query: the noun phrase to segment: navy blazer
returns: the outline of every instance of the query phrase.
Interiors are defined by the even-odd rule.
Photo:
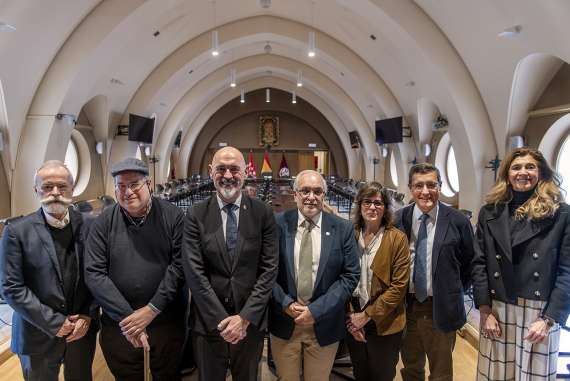
[[[473,230],[469,220],[460,212],[439,202],[439,207],[432,250],[432,274],[433,308],[433,319],[434,327],[445,332],[449,332],[460,328],[466,323],[466,314],[464,304],[464,292],[469,288],[471,280],[471,263],[474,255],[473,238]],[[411,233],[414,203],[400,209],[396,214],[396,226],[405,233],[410,241]]]
[[[570,310],[570,207],[563,202],[554,216],[540,220],[526,222],[522,230],[512,238],[509,223],[510,217],[508,203],[486,204],[480,211],[477,228],[474,264],[473,269],[474,296],[477,309],[481,305],[491,305],[491,299],[496,299],[507,303],[516,304],[517,297],[547,301],[543,314],[562,324],[566,323]]]
[[[63,340],[55,336],[68,315],[81,314],[96,317],[96,311],[92,296],[84,283],[83,266],[84,243],[87,238],[92,218],[86,217],[72,209],[69,210],[75,245],[77,272],[73,306],[67,306],[63,288],[63,280],[53,241],[41,209],[9,224],[4,228],[0,250],[0,291],[7,303],[13,308],[11,349],[14,353],[27,355],[46,353]],[[97,323],[94,318],[89,329],[96,329]]]
[[[237,251],[232,259],[227,252],[220,209],[215,194],[208,200],[194,205],[189,211],[185,219],[183,242],[183,262],[185,275],[191,294],[190,320],[191,328],[196,332],[202,334],[218,334],[217,324],[230,315],[238,314],[250,322],[250,329],[265,330],[267,326],[267,307],[277,272],[278,258],[276,241],[277,235],[274,215],[269,206],[258,200],[242,195],[239,217]]]
[[[345,322],[345,311],[346,303],[356,287],[360,278],[359,256],[352,223],[339,217],[323,212],[321,227],[321,249],[319,265],[309,309],[315,321],[314,329],[317,340],[321,346],[329,345],[342,339],[346,335]],[[293,319],[284,312],[288,305],[297,300],[297,292],[295,279],[294,256],[294,247],[298,221],[298,210],[294,209],[277,215],[276,219],[279,229],[279,269],[276,283],[274,287],[270,304],[270,320],[269,329],[273,335],[286,340],[292,336],[295,324]]]

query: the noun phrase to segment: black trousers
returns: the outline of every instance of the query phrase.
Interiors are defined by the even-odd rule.
[[[227,370],[230,369],[233,381],[257,381],[259,363],[262,353],[265,333],[259,331],[251,325],[248,329],[247,336],[237,344],[233,345],[228,343],[218,334],[204,335],[193,333],[192,340],[194,353],[200,381],[225,381]]]
[[[181,380],[180,371],[180,361],[183,351],[186,330],[184,316],[177,320],[165,321],[151,323],[146,329],[149,338],[150,352],[150,365],[153,381],[174,381]],[[117,381],[139,381],[144,379],[144,356],[142,348],[134,348],[123,335],[118,324],[107,316],[103,314],[100,341],[101,348],[108,366]]]
[[[95,352],[97,328],[92,327],[83,338],[68,344],[64,339],[57,339],[58,343],[47,353],[28,355],[18,355],[20,362],[24,379],[27,381],[57,381],[61,365],[64,364],[64,379],[67,381],[92,381],[92,364]]]
[[[376,326],[372,320],[364,326],[366,342],[359,342],[354,339],[351,334],[347,334],[346,342],[348,346],[353,368],[353,373],[357,381],[392,381],[396,373],[396,368],[399,358],[399,353],[402,342],[403,331],[394,334],[382,336],[377,335]]]

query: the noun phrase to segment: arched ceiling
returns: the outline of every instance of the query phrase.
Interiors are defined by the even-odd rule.
[[[472,189],[462,194],[462,207],[476,209],[493,176],[483,168],[492,157],[504,150],[512,79],[518,61],[532,53],[541,52],[570,62],[570,50],[565,37],[569,34],[570,3],[564,0],[537,2],[533,0],[482,0],[477,2],[450,0],[286,0],[272,0],[270,8],[261,8],[255,0],[59,0],[45,1],[23,0],[0,0],[0,21],[15,26],[15,32],[0,32],[0,80],[4,90],[8,138],[2,156],[13,189],[27,187],[30,181],[11,175],[28,170],[56,148],[43,146],[32,159],[27,148],[39,136],[52,136],[54,128],[53,116],[58,113],[78,114],[92,99],[104,99],[106,107],[97,118],[96,136],[111,142],[117,123],[127,120],[129,112],[158,115],[156,150],[168,152],[176,131],[184,130],[188,140],[202,124],[198,122],[220,98],[231,99],[232,93],[228,86],[230,68],[237,68],[239,86],[246,85],[256,88],[274,85],[281,89],[293,88],[297,70],[303,70],[307,95],[321,105],[334,128],[359,131],[363,137],[371,137],[374,119],[403,115],[414,132],[413,140],[399,146],[400,171],[406,171],[408,161],[417,156],[418,143],[429,137],[430,120],[418,120],[418,100],[448,116],[452,141],[458,139],[457,159],[462,172],[473,173],[472,179],[462,181],[462,189]],[[221,54],[215,58],[209,55],[212,29],[219,30]],[[313,59],[306,56],[308,33],[316,31],[317,55]],[[499,38],[497,33],[519,23],[523,31],[513,38]],[[376,145],[365,138],[365,159],[381,156]],[[107,144],[110,161],[121,156],[120,148]],[[262,53],[268,41],[272,48],[271,55]],[[47,144],[58,144],[54,139],[44,139]],[[367,174],[373,164],[366,162]],[[209,91],[197,91],[206,85]]]

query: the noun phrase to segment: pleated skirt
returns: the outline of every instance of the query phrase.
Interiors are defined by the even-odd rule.
[[[545,301],[540,301],[518,298],[516,305],[493,300],[492,308],[501,328],[501,337],[497,339],[491,339],[480,336],[478,357],[477,376],[477,381],[555,381],[556,378],[560,336],[560,327],[557,323],[551,328],[547,337],[541,342],[537,344],[532,344],[522,338],[527,337],[530,324],[539,318],[546,303]]]

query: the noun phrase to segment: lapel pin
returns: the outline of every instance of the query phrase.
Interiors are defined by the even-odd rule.
[[[330,236],[330,232],[326,231],[328,232],[325,232],[326,237],[327,236]]]
[[[247,208],[247,207],[244,203],[243,208],[245,211]]]

